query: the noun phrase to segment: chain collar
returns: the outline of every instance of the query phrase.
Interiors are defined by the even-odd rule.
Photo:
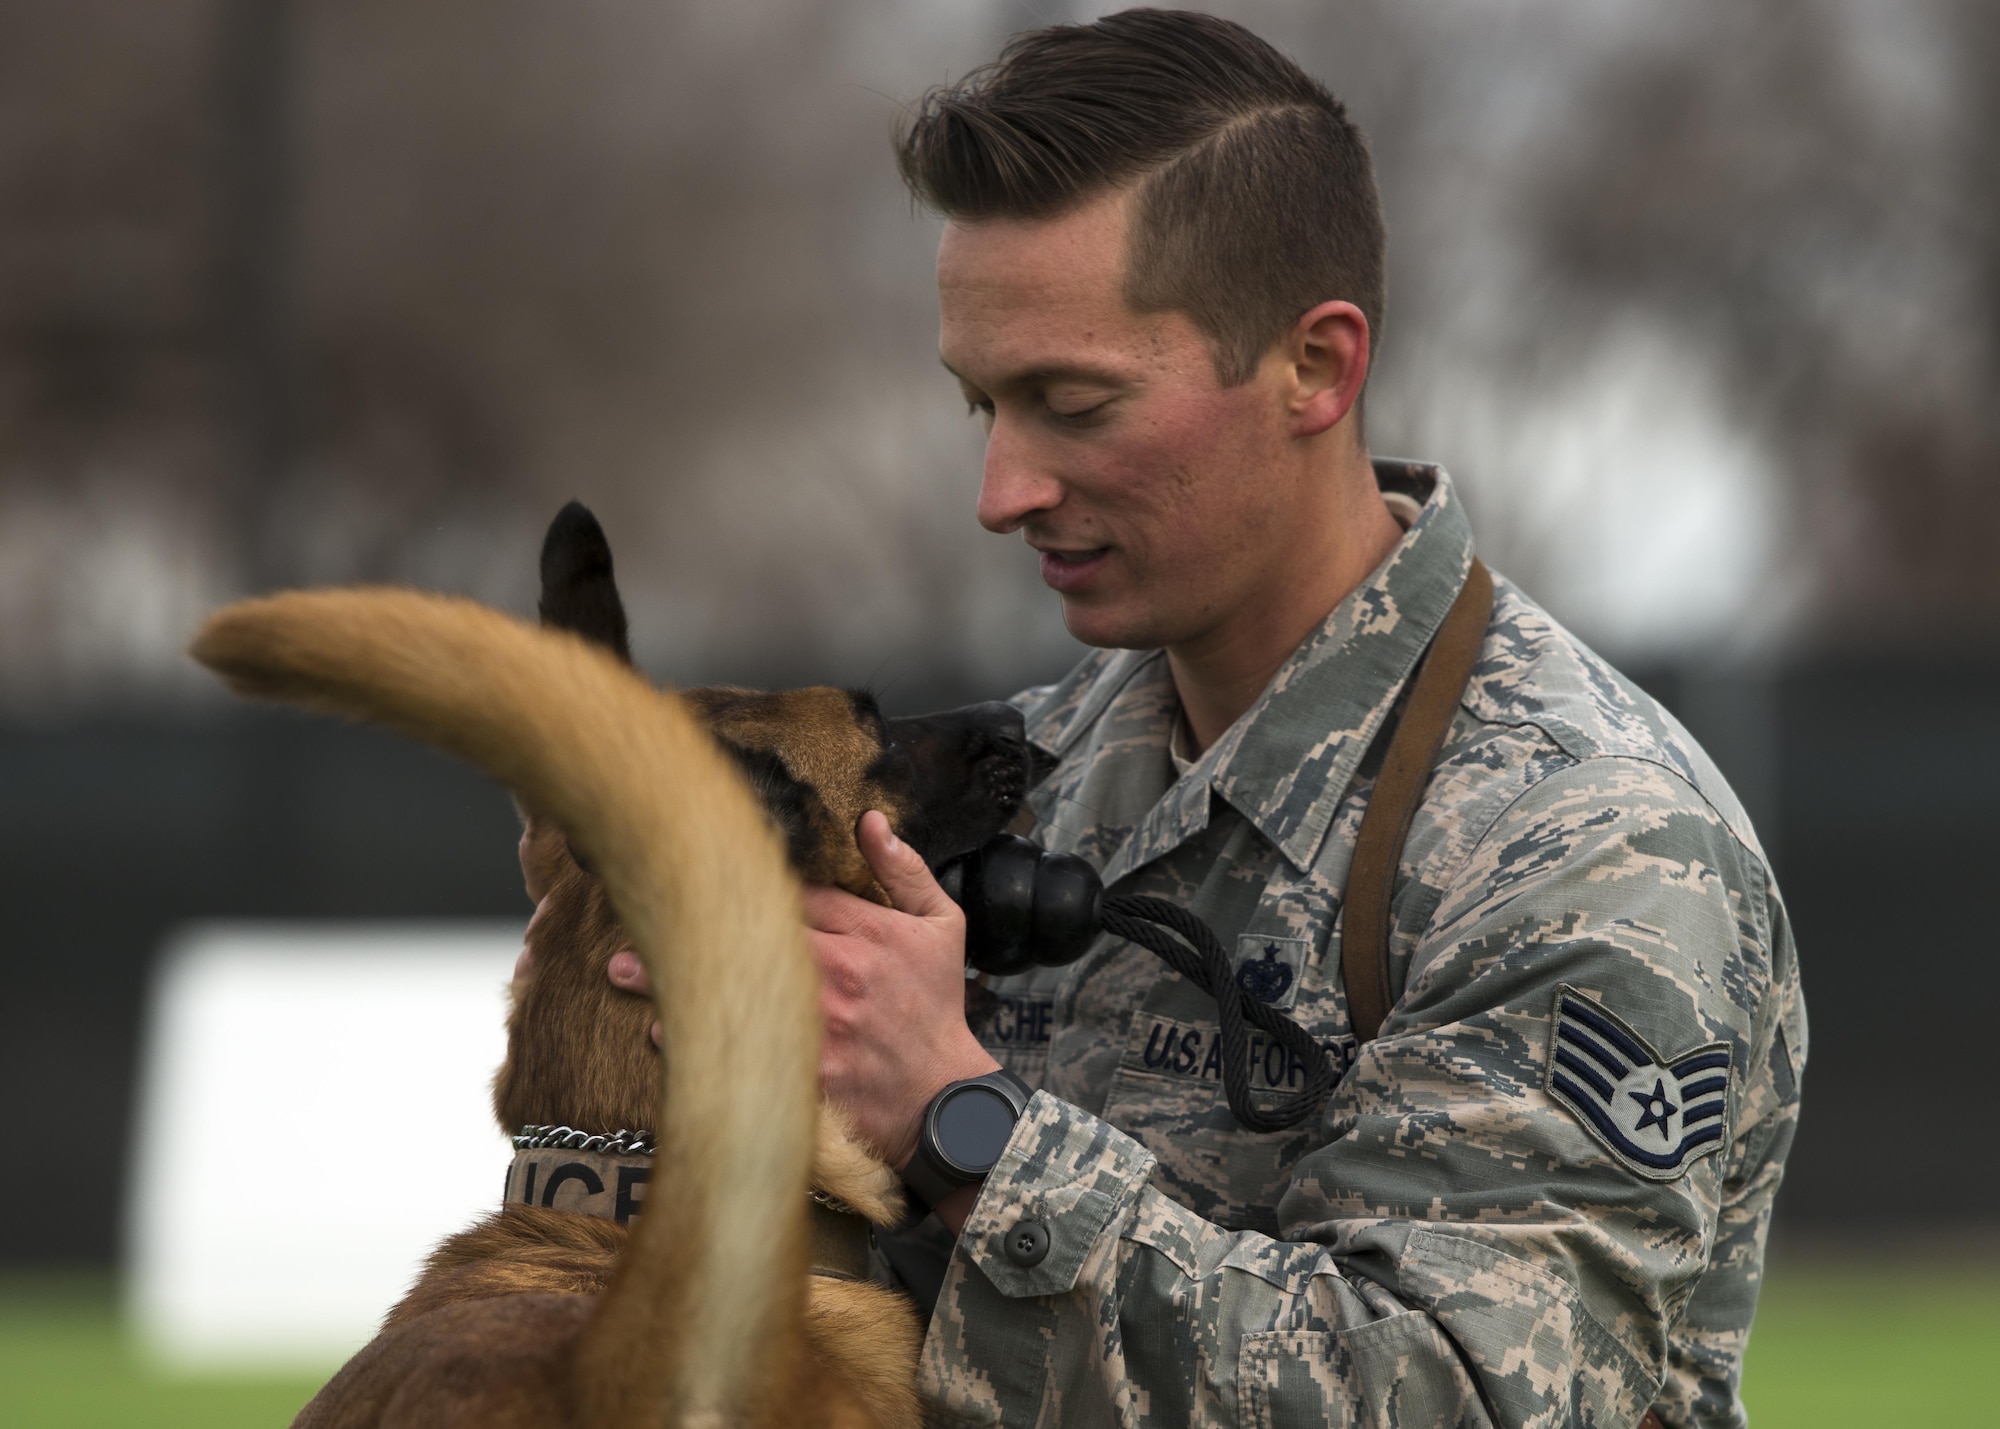
[[[816,1188],[808,1188],[807,1194],[814,1203],[828,1210],[840,1215],[860,1217],[860,1213],[843,1200]]]
[[[583,1132],[567,1126],[530,1125],[523,1125],[511,1140],[516,1151],[551,1149],[571,1150],[610,1155],[652,1156],[656,1152],[653,1132],[622,1129],[610,1134]]]

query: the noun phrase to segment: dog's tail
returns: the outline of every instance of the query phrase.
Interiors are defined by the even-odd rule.
[[[564,632],[538,629],[471,602],[390,589],[290,593],[231,606],[208,621],[191,652],[240,692],[385,724],[473,761],[561,826],[603,876],[618,915],[650,970],[672,1073],[665,1081],[654,1180],[617,1278],[580,1343],[576,1370],[586,1421],[601,1426],[755,1422],[781,1416],[802,1344],[803,1287],[809,1263],[807,1181],[815,1128],[819,1034],[816,974],[804,942],[797,889],[778,836],[735,770],[678,698],[654,689],[608,654]]]

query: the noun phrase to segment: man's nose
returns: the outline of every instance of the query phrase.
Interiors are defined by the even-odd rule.
[[[1016,434],[1013,424],[1001,417],[989,431],[976,518],[986,530],[1005,535],[1019,529],[1028,517],[1056,506],[1063,496],[1061,483],[1037,464],[1031,445]]]

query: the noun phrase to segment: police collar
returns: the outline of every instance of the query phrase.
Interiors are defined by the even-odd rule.
[[[507,1175],[503,1204],[533,1206],[593,1216],[626,1225],[644,1209],[655,1147],[651,1132],[586,1133],[567,1127],[525,1126],[513,1137],[516,1153]],[[815,1190],[811,1194],[812,1274],[855,1281],[869,1278],[870,1223],[843,1203]]]

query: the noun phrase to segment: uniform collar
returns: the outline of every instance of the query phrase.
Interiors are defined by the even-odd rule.
[[[1282,666],[1256,702],[1182,777],[1166,789],[1102,868],[1107,885],[1163,855],[1207,826],[1211,796],[1222,798],[1301,870],[1312,865],[1341,795],[1460,588],[1472,558],[1472,534],[1462,506],[1446,473],[1433,464],[1377,459],[1374,473],[1383,490],[1404,492],[1422,503],[1416,519],[1375,572],[1335,608]],[[1157,740],[1125,738],[1098,754],[1116,764],[1146,756],[1157,780],[1171,773],[1165,752],[1177,706],[1162,652],[1098,651],[1089,656],[1031,712],[1028,733],[1033,742],[1060,756],[1103,720],[1125,731],[1153,730]],[[1090,784],[1123,776],[1107,766],[1086,771],[1084,801]]]

